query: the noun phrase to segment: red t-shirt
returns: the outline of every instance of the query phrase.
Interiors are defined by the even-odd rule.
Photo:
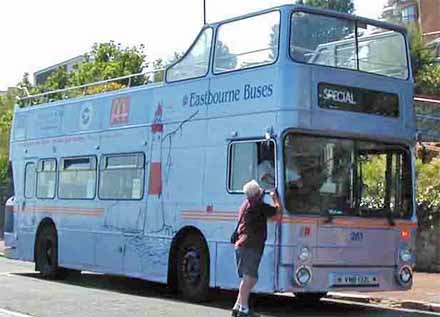
[[[237,248],[242,247],[251,248],[259,252],[263,251],[265,242],[267,238],[267,219],[276,215],[277,208],[265,203],[261,200],[252,202],[246,199],[242,205],[239,212],[239,217],[240,221],[237,232],[238,234],[238,239],[234,246]]]

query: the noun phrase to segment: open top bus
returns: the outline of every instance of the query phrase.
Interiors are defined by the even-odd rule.
[[[268,238],[261,264],[257,292],[291,292],[307,298],[319,298],[329,291],[346,290],[367,291],[406,290],[411,287],[416,232],[414,151],[415,139],[415,119],[412,104],[413,85],[406,32],[400,27],[359,17],[302,6],[287,5],[204,26],[193,44],[182,58],[166,69],[164,82],[151,83],[157,76],[153,73],[139,74],[23,98],[15,108],[10,151],[15,186],[14,223],[5,235],[8,257],[33,262],[44,277],[62,277],[71,270],[83,270],[137,277],[173,285],[189,300],[205,299],[208,287],[235,289],[238,285],[233,258],[234,249],[228,240],[237,220],[237,211],[243,199],[242,185],[255,178],[268,190],[277,188],[284,203],[283,217],[269,224]],[[126,88],[87,96],[88,88],[113,82],[125,82]],[[272,173],[271,181],[260,179],[262,170]]]

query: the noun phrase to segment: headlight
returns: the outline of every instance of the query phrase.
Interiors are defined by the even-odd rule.
[[[404,248],[400,250],[400,257],[401,261],[406,262],[410,261],[412,259],[412,255],[409,249],[408,248]]]
[[[296,271],[295,276],[295,278],[298,285],[303,286],[304,286],[310,282],[312,275],[311,276],[311,271],[306,267],[301,267]]]
[[[408,266],[404,266],[399,270],[398,279],[400,283],[400,284],[405,285],[403,286],[410,284],[412,281],[413,274],[412,273],[412,269]]]
[[[305,247],[304,247],[300,249],[300,252],[298,257],[300,261],[304,262],[310,259],[311,254],[309,248]]]

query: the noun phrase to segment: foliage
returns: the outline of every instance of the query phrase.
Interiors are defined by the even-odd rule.
[[[22,80],[17,85],[21,90],[21,96],[33,95],[45,92],[58,90],[74,86],[79,86],[95,82],[141,73],[149,65],[145,61],[146,56],[144,52],[144,45],[129,47],[124,47],[120,44],[111,41],[107,43],[94,44],[90,52],[85,55],[85,61],[75,66],[73,71],[68,72],[65,67],[60,67],[51,74],[43,85],[37,86],[33,86],[29,79],[29,74],[25,73]],[[123,87],[140,85],[145,83],[145,77],[141,75],[140,76],[122,80],[106,84],[74,90],[67,93],[68,96],[74,96],[91,94],[118,89]],[[50,95],[45,99],[33,100],[38,103],[66,98],[66,93],[55,93]]]
[[[416,91],[418,94],[435,95],[440,96],[440,65],[427,65],[422,68],[418,73],[416,79]]]
[[[304,4],[324,9],[336,10],[337,11],[352,14],[354,11],[354,4],[353,0],[300,0],[296,3]]]
[[[237,56],[231,53],[229,47],[221,41],[217,39],[216,46],[216,57],[215,68],[218,69],[232,70],[236,68],[237,64]]]
[[[275,60],[279,50],[278,48],[279,42],[279,25],[277,24],[275,24],[272,28],[270,36],[270,40],[269,44],[270,50],[271,48],[270,56],[269,56],[271,60]]]
[[[16,101],[16,96],[18,92],[15,90],[11,90],[5,95],[0,97],[0,155],[7,155],[9,150],[9,132],[12,120],[12,113],[14,105]]]
[[[434,224],[440,224],[440,178],[437,176],[440,175],[440,159],[435,159],[425,165],[421,160],[417,160],[416,164],[417,176],[417,212],[419,220],[419,225],[421,230],[434,229]]]
[[[7,198],[9,198],[12,194],[12,180],[10,176],[10,170],[9,159],[7,155],[0,155],[0,204],[4,204]]]
[[[96,44],[92,47],[92,51],[86,55],[86,61],[78,65],[74,71],[70,74],[69,84],[73,86],[78,86],[83,84],[125,76],[132,74],[141,73],[147,65],[145,61],[146,56],[143,51],[144,47],[143,45],[131,47],[124,47],[120,44],[111,41],[107,43]],[[133,86],[144,83],[144,78],[136,78],[130,83]]]
[[[434,58],[431,50],[426,47],[423,38],[422,34],[419,28],[416,24],[412,24],[408,26],[408,33],[410,42],[411,54],[411,59],[413,70],[413,75],[416,77],[423,68],[427,66],[432,64]]]

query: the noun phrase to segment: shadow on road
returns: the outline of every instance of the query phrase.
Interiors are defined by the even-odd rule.
[[[255,310],[265,315],[276,316],[280,317],[285,316],[299,315],[304,316],[317,316],[322,314],[322,316],[364,316],[364,312],[368,309],[368,316],[382,316],[379,309],[375,314],[370,308],[354,305],[346,305],[324,300],[311,306],[303,303],[293,297],[288,296],[262,295],[257,294],[252,297],[253,306]],[[152,298],[158,298],[178,302],[184,302],[169,288],[164,284],[153,283],[138,279],[90,273],[84,273],[73,276],[61,281],[50,281],[57,283],[97,289],[130,295]],[[229,291],[210,289],[210,299],[208,302],[197,304],[209,307],[214,307],[227,310],[231,309],[236,297],[236,291]],[[16,273],[13,275],[43,280],[38,273]]]

